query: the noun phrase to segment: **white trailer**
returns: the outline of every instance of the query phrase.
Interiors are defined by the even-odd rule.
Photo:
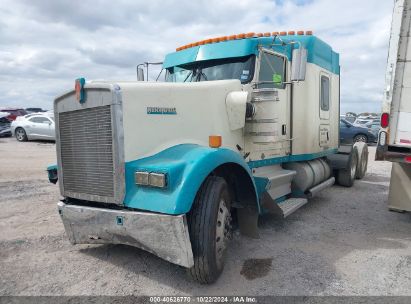
[[[376,157],[376,160],[388,160],[393,162],[389,192],[388,202],[390,210],[397,211],[411,211],[411,41],[410,37],[411,23],[411,0],[395,0],[393,12],[389,49],[386,73],[386,85],[384,93],[382,109],[381,124],[382,129],[379,134]]]

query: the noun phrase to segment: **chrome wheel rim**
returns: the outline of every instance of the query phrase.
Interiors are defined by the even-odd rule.
[[[216,252],[217,268],[221,268],[224,258],[227,247],[228,240],[232,238],[231,231],[232,233],[231,224],[231,217],[230,212],[224,199],[221,199],[219,204],[217,217],[216,230]]]

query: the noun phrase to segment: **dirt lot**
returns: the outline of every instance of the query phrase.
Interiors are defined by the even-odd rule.
[[[351,189],[336,186],[324,191],[307,205],[283,221],[269,216],[263,217],[260,222],[261,239],[248,239],[236,234],[229,251],[229,257],[224,273],[216,284],[209,286],[196,285],[186,278],[184,269],[166,262],[139,249],[118,245],[69,245],[56,209],[59,194],[58,187],[48,183],[45,169],[48,164],[55,163],[55,144],[36,142],[18,143],[13,137],[0,140],[0,295],[200,295],[237,295],[411,295],[411,215],[388,212],[386,205],[391,163],[373,162],[375,148],[371,148],[369,173]]]

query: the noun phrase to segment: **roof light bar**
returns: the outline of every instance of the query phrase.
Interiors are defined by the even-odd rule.
[[[283,31],[279,32],[277,31],[273,32],[257,33],[254,32],[242,33],[226,36],[210,38],[182,46],[176,48],[176,51],[180,51],[189,48],[202,45],[221,42],[233,40],[238,40],[248,38],[255,38],[275,36],[298,35],[309,35],[307,36],[313,35],[313,31],[309,30],[305,31],[301,30],[296,31],[292,30],[290,31]]]

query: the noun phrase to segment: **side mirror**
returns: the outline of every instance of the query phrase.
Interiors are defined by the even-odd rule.
[[[144,69],[142,68],[137,68],[137,81],[144,81]]]
[[[307,56],[307,51],[306,49],[301,47],[301,48],[293,50],[292,54],[291,81],[304,81],[305,79],[306,70]]]

